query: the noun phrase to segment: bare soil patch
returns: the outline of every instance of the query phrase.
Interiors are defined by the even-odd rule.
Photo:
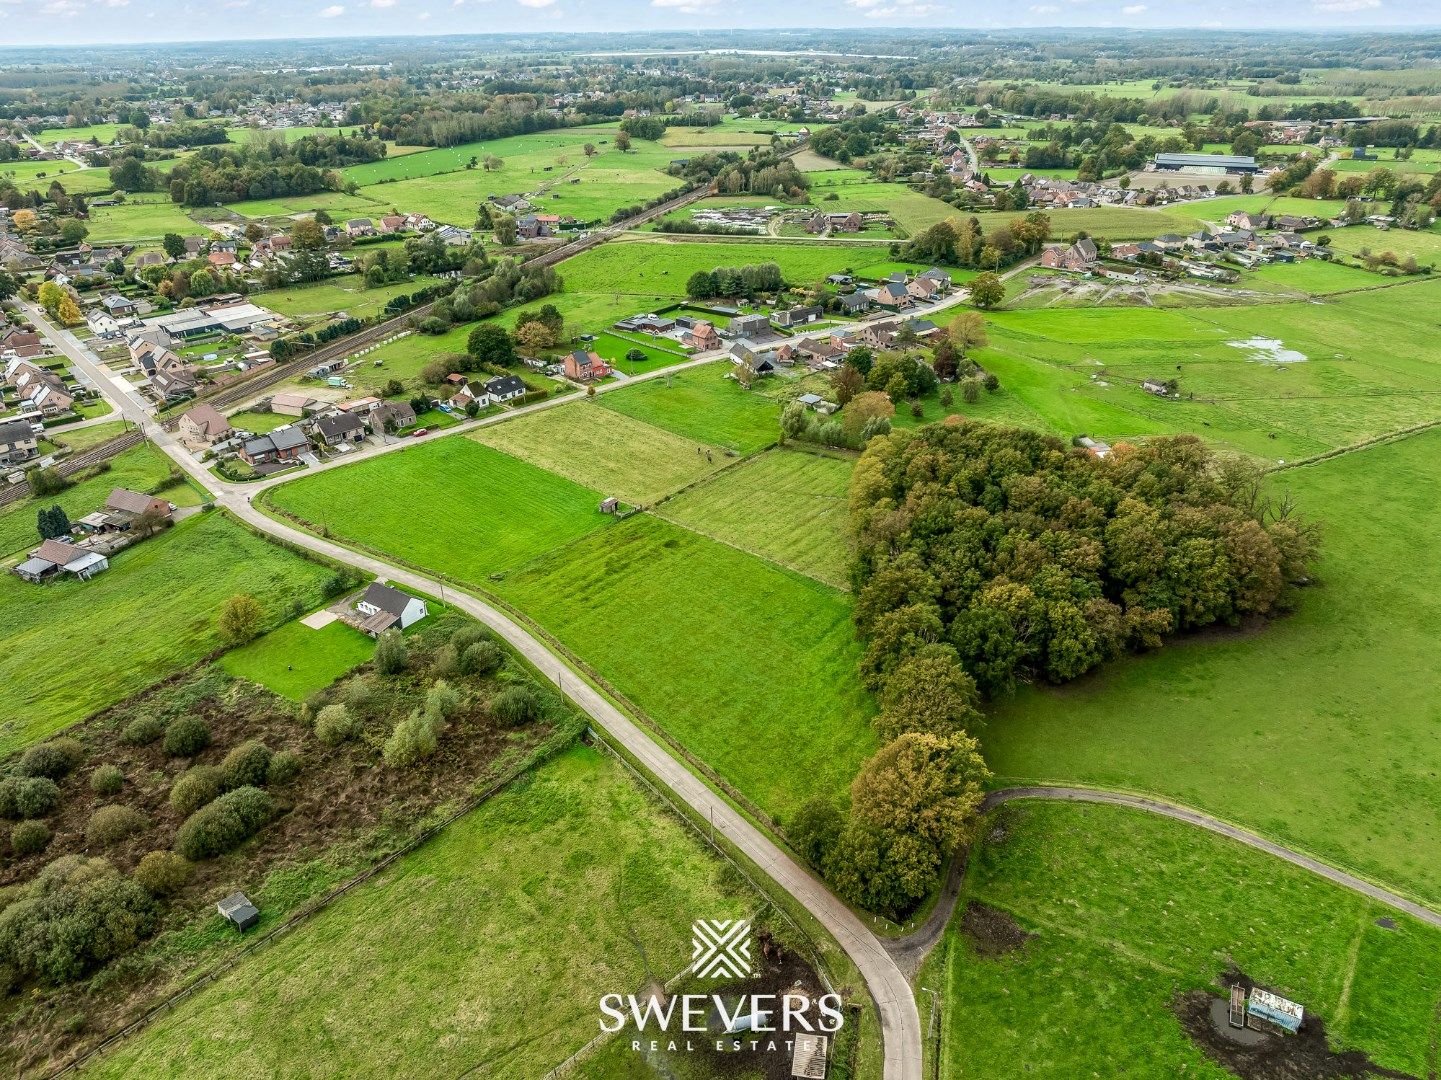
[[[975,901],[969,901],[962,916],[961,927],[977,954],[983,958],[992,959],[1007,955],[1023,947],[1034,935],[1022,929],[1008,913]]]

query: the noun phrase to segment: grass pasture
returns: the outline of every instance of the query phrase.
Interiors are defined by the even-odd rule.
[[[591,400],[581,400],[561,407],[543,410],[479,429],[470,437],[481,443],[630,504],[649,504],[721,467],[727,460],[720,451],[707,446],[713,460],[708,462],[695,443],[672,432],[612,410],[601,409]]]
[[[1435,904],[1441,901],[1441,869],[1433,855],[1441,844],[1441,754],[1433,735],[1439,716],[1431,688],[1441,676],[1433,641],[1441,630],[1441,574],[1434,562],[1409,556],[1428,546],[1441,522],[1441,432],[1432,431],[1273,477],[1273,492],[1289,492],[1305,515],[1321,522],[1325,534],[1316,585],[1302,592],[1295,612],[1263,628],[1183,639],[1060,688],[1035,686],[992,708],[985,736],[986,752],[1000,783],[1064,780],[1150,791],[1199,807]]]
[[[280,695],[295,701],[304,701],[308,695],[327,686],[370,658],[374,648],[373,640],[347,624],[337,621],[316,630],[296,619],[223,656],[219,664],[231,675],[258,683]]]
[[[724,375],[731,370],[731,362],[723,360],[681,371],[603,394],[596,402],[603,407],[675,433],[692,441],[749,453],[775,442],[779,436],[780,406],[772,400],[745,390]]]
[[[958,912],[971,900],[1004,912],[1034,937],[1006,956],[981,956],[956,917],[918,982],[943,989],[942,1079],[1056,1080],[1090,1075],[1227,1079],[1235,1075],[1213,1062],[1191,1041],[1171,1008],[1175,996],[1203,989],[1221,993],[1216,981],[1231,961],[1255,980],[1296,1000],[1324,1021],[1332,1047],[1361,1050],[1392,1075],[1427,1076],[1438,1025],[1433,1014],[1441,997],[1441,933],[1261,853],[1188,825],[1117,807],[1025,803],[1008,806],[996,815],[1005,836],[972,852]],[[1383,916],[1395,920],[1395,930],[1376,925]]]
[[[532,562],[494,586],[497,592],[540,623],[690,751],[767,812],[783,818],[814,794],[840,795],[877,744],[869,720],[872,706],[854,678],[858,652],[846,597],[828,586],[654,517],[641,514]]]
[[[88,223],[89,233],[87,240],[91,244],[123,241],[158,240],[168,233],[176,233],[189,236],[209,234],[209,230],[200,225],[179,206],[168,199],[158,196],[130,196],[125,204],[112,207],[96,207],[91,210]]]
[[[753,912],[759,901],[723,886],[719,866],[687,829],[643,795],[615,762],[594,750],[577,747],[525,777],[357,890],[232,970],[86,1069],[97,1077],[163,1074],[183,1057],[186,1070],[211,1075],[309,1075],[321,1061],[326,1073],[386,1078],[432,1072],[440,1051],[448,1073],[521,1077],[539,1077],[581,1048],[596,1033],[597,999],[606,992],[638,993],[649,978],[667,979],[688,964],[692,913],[728,919]],[[543,1022],[516,1026],[519,1016],[545,1017]]]
[[[847,492],[852,465],[848,459],[779,448],[760,455],[663,504],[657,511],[662,517],[840,589],[847,588]]]
[[[554,546],[573,541],[610,520],[597,511],[602,495],[513,457],[467,439],[447,438],[307,477],[269,490],[265,495],[271,506],[296,516],[340,538],[354,540],[406,560],[471,582],[484,583],[491,574],[520,565]]]
[[[377,314],[394,296],[411,294],[435,282],[435,278],[422,276],[410,281],[367,288],[362,274],[349,274],[328,279],[322,283],[278,289],[255,294],[253,301],[304,324],[320,321],[343,312],[347,316],[364,319]]]
[[[0,755],[19,750],[194,663],[221,644],[215,621],[222,601],[238,593],[248,593],[260,601],[271,624],[290,612],[292,603],[315,604],[334,572],[260,539],[221,514],[205,514],[112,556],[110,569],[85,583],[71,579],[34,586],[8,573],[0,574],[0,634],[7,646],[0,654],[0,680],[8,688],[0,704]]]

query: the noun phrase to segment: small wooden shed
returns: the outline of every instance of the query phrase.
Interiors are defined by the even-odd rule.
[[[217,903],[217,911],[241,932],[246,932],[258,923],[260,913],[244,893],[236,892]]]

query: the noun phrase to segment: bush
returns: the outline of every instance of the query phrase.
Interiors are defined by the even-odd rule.
[[[399,631],[392,629],[382,633],[377,640],[374,656],[375,669],[383,674],[397,674],[406,668],[408,661],[408,651],[406,642]]]
[[[42,777],[27,778],[23,777],[9,777],[0,782],[0,817],[11,820],[20,820],[43,817],[49,814],[59,802],[59,789],[52,780]]]
[[[239,788],[222,795],[190,816],[181,826],[177,833],[175,847],[180,854],[191,861],[197,861],[228,852],[250,837],[272,818],[275,812],[274,801],[262,789],[247,786]]]
[[[373,683],[368,678],[361,676],[352,679],[345,686],[342,693],[345,705],[355,712],[363,714],[373,707],[376,697],[376,691]]]
[[[443,680],[436,680],[427,693],[425,703],[425,712],[435,714],[441,723],[448,719],[459,706],[461,699],[459,692]]]
[[[461,655],[459,667],[462,674],[471,675],[488,675],[499,669],[504,662],[505,656],[500,647],[492,641],[481,641],[468,646]]]
[[[99,796],[111,796],[117,794],[122,788],[124,784],[124,775],[121,769],[112,764],[102,764],[91,774],[90,787],[93,793]]]
[[[92,847],[107,847],[120,842],[148,828],[151,823],[143,814],[131,807],[122,805],[109,805],[96,810],[91,816],[86,827],[86,843]]]
[[[172,786],[169,797],[170,804],[175,811],[183,816],[188,817],[220,795],[222,790],[222,772],[214,766],[198,765],[187,770],[178,777]]]
[[[76,740],[69,738],[61,738],[33,746],[20,759],[18,771],[21,775],[29,777],[45,777],[55,780],[61,779],[81,763],[85,755],[84,747]]]
[[[105,860],[73,855],[54,860],[24,888],[20,898],[0,912],[0,955],[5,956],[15,977],[36,978],[55,985],[73,980],[131,949],[155,929],[157,912],[153,901],[138,883],[123,877]]]
[[[513,685],[502,690],[493,697],[489,706],[490,711],[502,724],[512,727],[519,727],[533,722],[540,717],[541,709],[540,698],[534,687],[526,685]]]
[[[343,704],[333,704],[322,709],[316,718],[315,727],[316,736],[327,745],[337,745],[355,737],[359,732],[360,724]]]
[[[172,851],[152,851],[144,856],[134,870],[133,877],[151,896],[162,897],[172,895],[186,884],[193,871],[192,864]]]
[[[188,716],[172,721],[165,732],[163,747],[167,754],[174,757],[193,757],[209,745],[211,738],[209,728],[202,718],[195,716]]]
[[[299,775],[302,765],[302,759],[298,754],[292,751],[282,751],[273,755],[269,763],[266,778],[266,786],[282,786],[291,782]]]
[[[11,830],[11,844],[13,852],[16,856],[24,856],[37,853],[45,849],[51,840],[51,831],[43,822],[31,820],[17,823]]]
[[[437,649],[432,660],[432,670],[437,676],[452,677],[460,674],[460,658],[453,644],[446,644]]]
[[[165,724],[158,717],[150,716],[142,716],[131,721],[122,732],[121,740],[130,745],[137,746],[148,745],[161,738],[165,731]]]
[[[484,627],[474,624],[467,624],[456,630],[451,636],[449,642],[458,654],[463,654],[468,647],[479,642],[493,640],[493,635]]]
[[[227,753],[220,766],[222,783],[227,789],[249,786],[263,786],[266,781],[273,753],[264,743],[257,740],[250,740],[235,747]]]
[[[394,768],[407,767],[433,754],[438,746],[437,733],[432,719],[417,711],[397,725],[384,745],[383,754],[386,764]]]

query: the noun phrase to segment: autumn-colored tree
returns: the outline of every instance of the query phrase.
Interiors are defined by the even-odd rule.
[[[11,218],[12,223],[18,232],[28,232],[34,228],[39,220],[35,210],[24,208],[15,211]]]
[[[623,152],[631,150],[631,137],[626,131],[621,131],[616,134],[614,142],[616,149]]]
[[[57,311],[61,301],[66,295],[64,289],[53,281],[45,281],[38,287],[38,299],[41,305],[49,314],[54,315]]]
[[[986,310],[994,308],[1004,300],[1005,287],[998,275],[988,272],[978,275],[969,285],[971,302],[978,308]]]
[[[81,322],[83,317],[75,298],[67,291],[60,300],[55,314],[58,320],[65,326],[73,326]]]
[[[947,327],[948,339],[963,358],[973,349],[985,347],[988,342],[984,317],[977,311],[964,311],[951,320]]]
[[[833,372],[831,379],[832,390],[837,404],[843,408],[847,406],[864,388],[864,380],[860,372],[855,368],[848,365],[842,365]]]
[[[876,417],[892,418],[895,414],[895,406],[885,393],[874,391],[857,394],[846,406],[842,412],[842,424],[846,434],[853,439],[858,437],[868,421]]]
[[[295,223],[291,231],[291,238],[293,246],[298,250],[319,250],[325,246],[325,234],[323,226],[317,221],[313,219],[305,219]]]
[[[515,341],[520,348],[532,354],[556,345],[555,337],[551,329],[543,323],[533,320],[518,328],[514,335]]]
[[[945,738],[976,729],[982,718],[976,707],[979,697],[974,679],[962,668],[954,648],[943,643],[922,649],[899,664],[889,677],[879,696],[881,710],[875,721],[882,740],[890,741],[908,733],[925,733]]]

